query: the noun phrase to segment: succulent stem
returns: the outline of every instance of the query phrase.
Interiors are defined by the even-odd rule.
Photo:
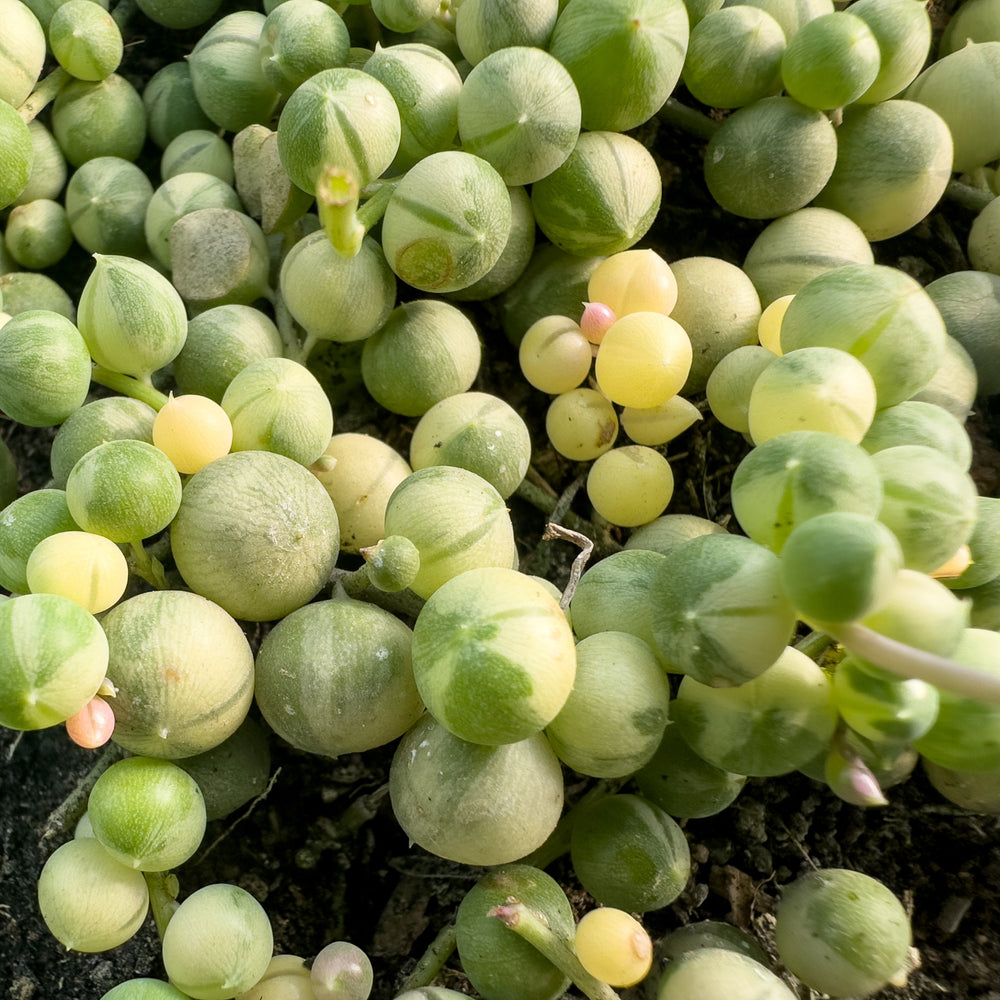
[[[814,630],[794,644],[795,648],[817,662],[822,655],[834,642],[833,638],[825,632]]]
[[[516,495],[524,500],[551,519],[556,511],[558,500],[556,496],[526,477],[516,489]],[[592,523],[571,511],[566,511],[558,520],[564,520],[567,526],[590,537],[598,537],[598,532]],[[617,546],[611,545],[599,546],[603,549],[616,550]],[[601,541],[610,541],[608,538]]]
[[[661,121],[674,126],[696,137],[706,140],[710,139],[722,124],[701,113],[682,104],[673,98],[669,98],[659,110],[658,116]]]
[[[425,601],[408,589],[393,593],[389,593],[378,589],[372,585],[368,573],[367,565],[363,565],[354,571],[334,570],[332,595],[335,599],[341,593],[353,599],[360,600],[376,605],[402,618],[414,621]],[[345,585],[347,577],[350,581]]]
[[[141,540],[129,542],[128,562],[130,572],[135,574],[158,590],[165,590],[169,589],[162,563],[145,548]]]
[[[601,779],[592,788],[559,819],[556,827],[542,845],[520,860],[519,863],[543,869],[570,850],[572,829],[583,808],[596,801],[616,792],[624,784],[626,779]]]
[[[291,360],[296,360],[301,354],[302,347],[299,340],[294,320],[284,301],[284,299],[279,293],[275,293],[273,303],[275,314],[275,322],[280,334],[284,348],[284,356]]]
[[[60,66],[51,71],[38,85],[21,106],[17,109],[19,114],[26,124],[31,122],[58,94],[62,87],[69,82],[72,78],[68,71]]]
[[[369,193],[369,197],[358,209],[358,218],[366,232],[378,223],[381,219],[396,187],[399,179],[381,183],[376,187],[369,185],[363,193]]]
[[[167,926],[178,907],[177,898],[179,886],[176,876],[169,872],[144,872],[143,875],[146,882],[150,901],[150,905],[159,937],[162,939]]]
[[[854,654],[888,671],[906,678],[917,678],[935,686],[962,696],[992,703],[1000,704],[1000,676],[974,669],[947,658],[902,643],[855,623],[849,623],[825,629],[833,638],[844,645]]]
[[[317,197],[318,215],[328,238],[339,255],[348,258],[355,257],[361,247],[366,227],[358,220],[359,189],[356,177],[340,167],[328,166],[322,172],[317,182]]]
[[[400,987],[397,993],[402,993],[430,986],[455,949],[456,945],[456,925],[452,922],[444,926],[431,943]]]
[[[946,185],[945,196],[963,207],[977,213],[983,210],[996,196],[991,190],[967,184],[959,180],[953,179]]]
[[[585,970],[573,950],[570,941],[554,932],[541,912],[511,897],[505,904],[492,908],[487,915],[496,917],[509,929],[515,932],[539,951],[573,981],[576,987],[590,1000],[619,1000],[618,994],[608,985],[598,980]]]
[[[168,402],[168,397],[148,383],[127,375],[111,371],[95,363],[92,370],[91,377],[93,381],[124,395],[141,401],[158,411]]]
[[[303,337],[300,347],[295,355],[290,356],[290,359],[296,361],[304,367],[310,354],[318,342],[318,338],[308,334]]]
[[[355,599],[361,599],[371,584],[367,562],[355,570],[344,573],[338,577],[338,583],[348,597]]]
[[[110,743],[102,752],[96,763],[76,785],[70,793],[48,817],[43,830],[41,840],[47,840],[62,834],[78,821],[85,811],[90,793],[98,778],[113,764],[125,757],[125,751],[115,743]]]

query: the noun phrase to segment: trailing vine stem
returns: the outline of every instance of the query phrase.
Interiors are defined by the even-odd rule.
[[[566,493],[561,498],[535,469],[529,468],[528,476],[518,485],[514,495],[525,501],[545,515],[549,521],[558,521],[571,530],[582,534],[593,540],[598,551],[603,555],[620,550],[621,546],[614,541],[607,531],[602,531],[592,522],[580,516],[568,509],[572,496],[567,500]],[[576,492],[579,488],[576,480],[565,493]]]
[[[978,213],[984,209],[996,196],[992,190],[968,184],[956,179],[951,179],[945,189],[945,197],[971,211]]]
[[[155,388],[151,382],[138,379],[128,375],[112,371],[95,363],[90,374],[93,381],[123,395],[133,398],[145,403],[158,412],[168,401],[169,397]]]
[[[162,562],[144,546],[142,539],[129,542],[127,557],[129,570],[158,590],[166,590],[170,588]]]
[[[881,668],[904,678],[920,679],[938,688],[969,698],[1000,705],[1000,675],[972,668],[945,657],[910,646],[880,634],[869,628],[854,622],[835,626],[825,625],[813,625],[817,630],[826,632],[853,653]]]
[[[543,954],[550,962],[561,970],[589,1000],[620,1000],[619,995],[607,984],[597,979],[585,970],[573,950],[571,943],[563,937],[555,933],[542,913],[511,896],[504,904],[494,907],[488,912],[488,916],[496,917],[509,929],[516,933]]]
[[[660,120],[698,138],[705,140],[710,140],[722,123],[715,120],[696,110],[690,108],[671,97],[666,101],[657,114]]]
[[[48,104],[52,102],[65,85],[73,79],[64,67],[58,66],[42,80],[38,84],[22,105],[17,108],[18,113],[23,121],[27,124],[34,120],[37,116]]]
[[[627,779],[600,779],[560,818],[555,828],[542,845],[528,855],[521,859],[519,863],[543,869],[570,850],[572,830],[580,814],[591,804],[617,792],[625,783]]]
[[[177,877],[170,872],[143,872],[143,877],[146,882],[149,896],[150,906],[159,937],[162,941],[167,926],[179,906],[177,899],[179,892],[179,883]]]
[[[413,969],[403,982],[398,991],[400,993],[423,988],[431,985],[456,948],[456,926],[453,921],[445,925],[430,944]]]
[[[90,793],[98,778],[113,764],[125,757],[125,751],[115,743],[110,743],[103,751],[94,765],[77,783],[73,789],[53,812],[47,818],[41,837],[42,842],[63,834],[71,826],[75,825],[86,810]]]

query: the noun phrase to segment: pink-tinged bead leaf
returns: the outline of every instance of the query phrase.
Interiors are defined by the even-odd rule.
[[[101,697],[95,695],[78,713],[66,720],[66,728],[71,740],[80,746],[89,749],[101,747],[111,738],[115,724],[115,718],[111,706]]]
[[[580,328],[589,341],[598,346],[607,331],[617,318],[613,310],[602,302],[585,302],[580,322]]]

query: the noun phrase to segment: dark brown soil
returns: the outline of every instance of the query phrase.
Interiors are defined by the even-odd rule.
[[[1000,817],[969,814],[942,799],[920,771],[889,792],[889,806],[866,810],[848,805],[804,774],[750,782],[732,807],[715,817],[684,823],[695,861],[692,879],[677,902],[644,918],[654,936],[700,918],[724,919],[767,938],[779,887],[813,866],[853,868],[881,879],[901,898],[912,915],[917,963],[907,986],[878,993],[885,1000],[1000,1000]],[[272,787],[253,807],[210,825],[202,854],[178,871],[182,895],[210,882],[235,882],[257,896],[272,919],[277,951],[310,956],[331,939],[348,939],[366,949],[376,969],[375,1000],[390,999],[480,873],[409,846],[383,793],[392,747],[332,761],[305,755],[272,738]],[[165,977],[151,919],[132,942],[96,956],[67,952],[50,936],[38,912],[34,884],[45,858],[70,834],[44,839],[46,821],[102,754],[73,746],[61,728],[20,735],[0,728],[0,987],[11,1000],[96,1000],[120,981],[137,976]],[[762,224],[732,218],[715,207],[701,180],[700,144],[662,124],[637,132],[663,164],[664,209],[642,246],[655,246],[668,260],[709,253],[739,264]],[[690,511],[722,520],[728,512],[728,478],[747,446],[709,418],[685,438],[686,453],[671,454],[678,486],[670,511]],[[560,493],[584,470],[561,460],[545,447],[542,420],[545,401],[523,384],[511,349],[488,307],[477,307],[487,356],[478,387],[507,397],[523,412],[535,436],[535,464]],[[967,265],[961,253],[971,214],[946,202],[909,234],[875,246],[878,262],[901,267],[923,282]],[[997,497],[1000,485],[1000,398],[979,407],[969,424],[976,448],[975,474],[981,493]],[[567,559],[558,546],[539,542],[545,518],[521,500],[511,502],[524,564],[564,584]],[[3,420],[0,431],[19,461],[22,493],[45,484],[49,432],[32,431]],[[337,412],[338,430],[369,429],[403,449],[414,422],[401,421],[360,397]],[[126,67],[138,77],[164,56],[150,49],[163,33],[147,25]],[[564,857],[549,867],[581,911],[590,903]],[[471,993],[454,956],[436,982]],[[589,786],[586,780],[567,773],[568,793],[576,797]],[[80,275],[69,263],[64,280],[71,292]],[[573,508],[588,513],[579,498]]]

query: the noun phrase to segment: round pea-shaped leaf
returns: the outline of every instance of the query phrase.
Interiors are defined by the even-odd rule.
[[[451,150],[431,154],[420,161],[406,173],[393,192],[383,218],[382,247],[389,265],[400,279],[420,290],[440,293],[460,290],[479,280],[494,266],[506,245],[512,221],[511,199],[502,177],[486,160],[465,151]]]
[[[834,347],[816,346],[791,350],[767,364],[753,381],[746,407],[747,428],[754,443],[758,445],[772,438],[797,430],[811,430],[840,435],[853,443],[859,443],[870,426],[878,403],[877,387],[868,369],[850,353]]]
[[[25,569],[26,578],[31,592],[59,594],[73,600],[92,614],[97,614],[108,609],[121,598],[127,585],[129,572],[126,559],[119,546],[103,536],[88,532],[66,531],[56,533],[41,540],[29,556]]]
[[[377,242],[369,237],[364,238],[359,253],[346,259],[336,251],[324,231],[319,231],[298,241],[283,259],[279,278],[281,294],[291,315],[304,329],[309,337],[341,343],[367,339],[385,324],[394,306],[396,297],[396,281]]]
[[[187,338],[172,366],[178,387],[184,393],[199,394],[220,402],[229,383],[242,368],[253,361],[283,355],[283,346],[276,325],[266,314],[250,306],[232,304],[214,307],[198,314],[189,321]]]
[[[15,201],[28,184],[34,159],[34,152],[30,130],[15,108],[4,101],[0,101],[0,161],[0,206],[6,207]]]
[[[260,66],[259,41],[265,22],[265,15],[255,10],[238,10],[221,18],[200,37],[188,57],[193,87],[198,103],[216,126],[236,133],[250,124],[268,121],[279,101],[279,93],[266,79]]]
[[[75,78],[85,80],[101,80],[115,71],[121,62],[124,48],[121,31],[107,10],[89,0],[69,0],[57,8],[49,24],[48,34],[49,44],[57,60]]]
[[[68,598],[49,594],[28,594],[0,603],[0,724],[12,729],[33,730],[58,724],[80,711],[95,694],[103,681],[108,667],[108,644],[99,624],[91,614]]]
[[[790,532],[781,551],[780,561],[782,586],[786,595],[802,616],[816,621],[835,622],[853,621],[876,609],[888,594],[903,563],[903,552],[895,535],[883,524],[872,517],[848,511],[830,511],[805,520]]]
[[[719,946],[697,947],[669,962],[659,983],[658,1000],[682,1000],[695,995],[704,1000],[721,1000],[750,993],[758,1000],[792,1000],[795,996],[780,978],[769,970],[767,966],[740,952]]]
[[[222,743],[240,726],[250,706],[253,693],[253,655],[241,628],[227,613],[207,599],[185,591],[167,590],[139,594],[117,605],[101,620],[110,646],[108,675],[118,689],[114,707],[116,718],[114,740],[134,754],[172,759],[200,754]]]
[[[60,90],[52,106],[52,130],[66,158],[73,166],[78,167],[88,160],[100,156],[114,156],[133,161],[139,156],[146,138],[146,123],[143,102],[138,92],[125,77],[117,73],[113,73],[96,81],[72,80]]]
[[[652,632],[661,654],[674,668],[708,684],[740,684],[763,673],[781,654],[794,631],[795,613],[781,587],[779,559],[771,551],[740,535],[708,534],[685,541],[661,559],[650,589],[653,601]]]
[[[268,633],[256,659],[255,701],[273,730],[297,748],[332,757],[371,749],[397,739],[416,722],[424,707],[415,685],[411,661],[411,632],[404,623],[377,606],[357,601],[342,599],[312,603],[286,617]]]
[[[839,211],[856,222],[870,240],[879,241],[901,234],[921,221],[939,201],[952,174],[952,138],[943,119],[930,108],[913,101],[893,100],[847,110],[837,131],[838,153],[836,167],[814,204]]]
[[[39,877],[38,900],[43,919],[54,937],[69,950],[88,953],[105,951],[118,946],[136,934],[146,917],[149,906],[148,890],[142,874],[114,859],[94,837],[71,840],[58,848],[47,860]]]
[[[317,72],[346,64],[350,45],[350,35],[342,17],[334,10],[326,6],[318,7],[312,3],[286,1],[267,14],[258,42],[260,65],[265,78],[270,85],[287,96]]]
[[[303,466],[280,454],[247,450],[223,456],[195,473],[188,481],[171,528],[171,548],[178,571],[191,589],[226,609],[233,617],[254,621],[278,620],[314,598],[326,583],[339,555],[339,524],[333,503],[321,484]]]
[[[65,195],[65,204],[73,236],[79,244],[92,253],[132,256],[141,256],[146,250],[144,223],[146,210],[153,194],[153,186],[141,167],[120,157],[96,157],[82,165],[70,178]]]
[[[110,396],[87,402],[67,418],[57,431],[50,451],[50,464],[54,486],[63,489],[70,472],[80,457],[92,448],[113,439],[136,439],[152,443],[152,427],[156,412],[145,403],[128,397]]]
[[[539,48],[513,46],[491,53],[473,68],[463,84],[458,100],[458,130],[464,149],[491,162],[507,185],[529,184],[547,175],[563,163],[575,146],[580,130],[580,100],[571,76],[558,60]]]
[[[840,436],[819,431],[791,431],[760,443],[742,460],[734,472],[731,489],[735,514],[743,530],[755,541],[779,553],[791,530],[816,514],[839,510],[876,517],[882,501],[882,484],[874,464],[865,450]]]
[[[0,103],[7,105],[10,110],[18,107],[29,97],[41,74],[45,59],[46,40],[42,25],[29,5],[15,0],[3,0],[0,4],[0,18],[4,25],[4,36],[0,46],[0,71],[2,78],[0,85]]]
[[[475,989],[488,1000],[555,1000],[565,992],[570,982],[564,973],[530,944],[489,913],[493,907],[504,905],[511,896],[541,912],[556,933],[571,936],[574,929],[574,919],[568,899],[559,884],[545,872],[530,865],[514,864],[486,873],[465,895],[456,914],[456,933],[458,953],[464,970]]]
[[[134,542],[152,536],[170,524],[181,502],[181,483],[179,475],[168,457],[158,449],[144,441],[124,439],[109,441],[90,450],[75,464],[67,479],[66,488],[67,505],[74,519],[84,530],[103,535],[116,542]]]
[[[787,43],[779,23],[765,10],[748,5],[737,5],[710,11],[692,28],[683,70],[684,85],[696,99],[710,107],[737,108],[774,94],[780,88],[780,64]]]
[[[845,264],[874,264],[874,258],[870,243],[856,223],[832,209],[809,206],[780,217],[769,223],[753,242],[743,262],[743,269],[753,282],[765,307],[781,296],[795,293],[812,277]]]
[[[441,400],[470,389],[480,368],[482,349],[476,328],[461,309],[446,302],[434,299],[415,299],[397,306],[390,314],[384,325],[365,341],[361,357],[361,373],[366,389],[379,404],[390,411],[407,416],[420,416]]]
[[[774,663],[760,675],[736,687],[711,687],[690,677],[685,677],[671,708],[672,718],[685,742],[703,759],[726,771],[751,776],[769,776],[787,773],[801,767],[827,747],[838,721],[829,678],[809,657],[792,647],[787,647]]]
[[[364,71],[384,84],[394,97],[400,117],[400,143],[389,172],[403,172],[428,154],[453,148],[458,128],[459,99],[463,86],[461,77],[454,64],[442,50],[421,42],[402,42],[384,47],[380,45],[364,65]]]
[[[531,443],[528,428],[519,414],[505,401],[488,393],[468,392],[449,396],[432,406],[421,418],[414,430],[410,445],[410,460],[414,470],[433,465],[446,465],[465,468],[481,476],[493,485],[503,497],[509,497],[525,476],[531,456]]]
[[[995,704],[941,690],[939,711],[933,727],[914,744],[921,754],[935,764],[957,772],[979,773],[996,772],[1000,767],[1000,708]],[[952,658],[966,666],[996,677],[1000,672],[1000,633],[982,628],[970,628],[965,630]]]
[[[848,12],[838,11],[812,19],[801,27],[789,41],[781,61],[781,76],[786,92],[807,107],[829,110],[851,103],[861,97],[875,81],[880,67],[881,57],[878,41],[865,21]]]
[[[916,678],[907,679],[868,670],[863,663],[851,657],[845,657],[838,665],[833,677],[834,700],[841,715],[853,731],[877,744],[902,744],[911,743],[925,734],[933,725],[939,710],[938,689]]]
[[[897,445],[878,452],[872,458],[883,484],[883,502],[878,518],[891,529],[900,541],[906,567],[930,573],[949,560],[970,538],[975,524],[977,511],[977,492],[973,480],[952,458],[927,445]]]
[[[768,219],[788,214],[807,205],[822,189],[830,177],[837,159],[837,139],[833,125],[823,112],[806,108],[790,97],[767,97],[738,110],[727,118],[708,143],[704,164],[705,180],[712,195],[723,209],[747,218]]]
[[[344,169],[363,187],[382,174],[395,157],[400,141],[400,116],[389,90],[375,78],[357,69],[335,67],[319,71],[295,90],[282,111],[277,130],[279,156],[292,181],[305,191],[314,194],[320,174],[329,164]]]
[[[567,700],[575,679],[576,659],[571,629],[558,603],[537,580],[508,567],[486,567],[468,570],[450,579],[430,595],[414,626],[413,673],[426,706],[438,721],[457,736],[474,743],[491,745],[513,743],[539,732],[554,719]]]
[[[636,140],[622,133],[607,131],[584,132],[580,136],[573,150],[560,166],[532,185],[532,207],[539,227],[552,243],[565,252],[580,256],[613,254],[631,247],[646,234],[659,208],[662,195],[662,183],[657,166],[648,150]]]
[[[95,836],[109,853],[123,864],[140,871],[165,871],[181,865],[195,853],[204,835],[206,819],[204,799],[196,781],[181,768],[167,760],[138,756],[119,761],[106,770],[95,783],[88,800],[88,811]]]
[[[470,569],[488,567],[508,568],[517,563],[517,553],[510,516],[502,497],[485,479],[467,470],[446,466],[431,466],[410,474],[398,485],[389,498],[385,512],[385,531],[387,536],[403,535],[417,547],[420,558],[420,571],[410,586],[419,596],[428,597],[449,580]]]
[[[322,454],[332,436],[334,420],[329,399],[315,376],[303,365],[289,359],[274,357],[254,361],[241,370],[230,383],[220,401],[233,426],[232,451],[260,450],[281,454],[308,466]]]
[[[699,818],[714,815],[726,808],[737,798],[746,782],[746,776],[721,769],[699,757],[688,745],[678,731],[678,726],[668,725],[659,746],[650,760],[635,773],[634,777],[639,793],[673,817],[682,818]]]
[[[905,967],[911,939],[910,923],[903,906],[887,886],[868,875],[844,869],[820,869],[809,873],[783,889],[775,929],[776,946],[782,961],[794,974],[813,988],[836,997],[864,997],[880,989]]]
[[[69,512],[64,489],[47,488],[28,492],[14,500],[4,508],[0,520],[0,584],[14,594],[25,594],[30,592],[26,577],[26,564],[35,546],[46,537],[57,532],[75,530],[79,528]]]
[[[390,794],[393,810],[402,828],[415,843],[440,857],[472,865],[496,865],[518,860],[542,844],[555,827],[563,806],[563,782],[560,764],[541,733],[515,743],[493,746],[471,743],[454,736],[427,713],[400,740],[390,768]]]
[[[315,473],[333,501],[340,522],[341,544],[344,551],[358,553],[361,549],[375,545],[386,537],[385,513],[389,498],[394,490],[413,470],[401,455],[382,440],[366,434],[346,433],[333,435],[323,453],[336,461],[332,469],[312,467]]]
[[[76,326],[62,315],[44,308],[20,313],[5,324],[0,342],[0,407],[10,418],[28,426],[45,427],[60,424],[83,404],[89,389],[91,367],[86,342]]]
[[[238,886],[219,883],[204,886],[187,897],[173,915],[163,936],[163,962],[171,982],[195,1000],[228,1000],[253,986],[263,975],[271,959],[273,947],[273,934],[267,914],[254,897]]]
[[[547,46],[559,11],[559,0],[510,0],[501,7],[488,0],[466,0],[455,11],[455,36],[462,55],[474,66],[490,53],[509,46],[535,46],[544,50]]]
[[[805,347],[834,347],[852,354],[868,368],[877,389],[879,409],[908,399],[930,380],[943,358],[946,329],[943,319],[927,292],[912,278],[898,269],[880,265],[850,265],[817,276],[797,291],[782,320],[781,343],[786,354]]]
[[[687,882],[690,872],[690,853],[684,833],[673,819],[657,806],[637,795],[616,794],[607,796],[586,807],[578,816],[571,833],[571,854],[573,866],[582,885],[601,903],[631,912],[644,912],[664,907],[679,896]]]
[[[648,761],[659,745],[669,715],[669,686],[664,673],[651,649],[640,639],[625,632],[609,631],[594,634],[580,641],[576,648],[577,667],[572,691],[560,712],[546,727],[547,738],[562,761],[580,773],[600,777],[621,777],[631,774]]]
[[[581,98],[583,127],[589,131],[602,130],[623,132],[647,121],[665,101],[680,78],[689,40],[689,23],[686,8],[682,0],[574,0],[572,8],[562,11],[556,23],[548,51],[568,69],[575,82]]]
[[[129,257],[95,254],[96,265],[85,285],[78,306],[78,323],[91,355],[97,363],[112,371],[143,378],[172,361],[183,345],[187,335],[187,315],[182,299],[166,277],[149,265]]]
[[[969,435],[961,421],[940,405],[918,400],[907,400],[877,412],[867,433],[860,443],[867,452],[874,454],[891,446],[919,444],[935,448],[955,460],[967,472],[972,462],[972,447]]]

